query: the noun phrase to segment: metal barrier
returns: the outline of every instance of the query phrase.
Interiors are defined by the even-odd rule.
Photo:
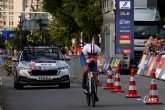
[[[80,57],[78,56],[74,56],[70,58],[72,59],[65,62],[67,62],[68,63],[70,67],[70,76],[73,78],[81,78],[82,76],[83,70],[82,66],[80,62]]]

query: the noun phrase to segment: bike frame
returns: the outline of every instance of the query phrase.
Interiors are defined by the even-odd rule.
[[[89,87],[89,91],[91,95],[92,89],[91,87],[92,81],[91,79],[93,78],[94,80],[93,72],[88,72],[88,77]],[[95,79],[94,81],[95,91],[96,91]]]

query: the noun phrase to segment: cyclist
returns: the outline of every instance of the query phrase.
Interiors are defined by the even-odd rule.
[[[93,68],[93,70],[92,70],[94,73],[97,72],[97,58],[100,53],[101,53],[101,49],[94,43],[94,37],[92,40],[92,43],[88,43],[84,46],[80,55],[80,60],[83,67],[83,72],[85,73],[83,73],[82,88],[85,89],[85,94],[86,92],[86,81],[89,69],[89,65],[91,64],[94,65]],[[99,97],[98,99],[96,92],[95,94],[95,101],[99,101]],[[98,77],[94,74],[95,81],[97,78],[95,77]]]

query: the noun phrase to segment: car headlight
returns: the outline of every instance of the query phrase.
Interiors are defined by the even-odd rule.
[[[63,67],[58,68],[58,70],[62,70],[70,68],[67,66]]]

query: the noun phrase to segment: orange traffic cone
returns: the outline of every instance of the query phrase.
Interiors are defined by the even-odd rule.
[[[108,74],[106,86],[104,89],[106,90],[113,89],[113,82],[112,69],[110,65],[108,68]]]
[[[101,84],[99,78],[99,73],[97,71],[96,76],[97,74],[97,84],[96,82],[97,86],[101,86]]]
[[[120,79],[120,67],[116,67],[116,71],[115,80],[113,91],[110,92],[116,93],[125,92],[123,91],[122,90]]]
[[[124,96],[127,98],[140,98],[140,96],[138,96],[137,91],[137,89],[135,85],[136,85],[136,83],[134,79],[134,68],[131,69],[130,80],[130,84],[129,88],[128,95]]]
[[[150,93],[146,102],[146,104],[162,104],[159,100],[157,86],[156,77],[155,72],[152,72],[152,76],[150,89]]]

